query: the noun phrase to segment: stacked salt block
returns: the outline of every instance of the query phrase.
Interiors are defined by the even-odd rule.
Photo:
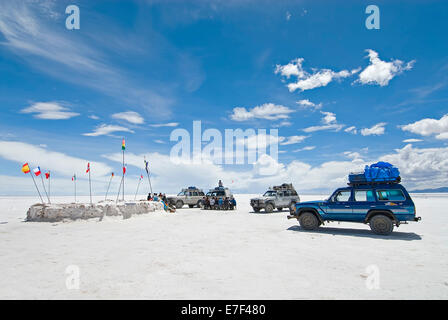
[[[106,202],[100,202],[92,205],[80,203],[60,204],[35,204],[30,207],[27,213],[27,217],[26,221],[44,221],[51,222],[65,220],[75,220],[80,219],[99,218],[101,219],[105,216],[123,216],[123,219],[128,219],[134,214],[143,214],[156,211],[157,210],[163,210],[163,204],[159,202],[147,201],[125,202],[120,202],[116,203],[111,201]]]

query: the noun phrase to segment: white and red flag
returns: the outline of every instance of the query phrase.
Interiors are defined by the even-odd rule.
[[[90,169],[90,163],[88,163],[87,166],[86,173],[89,173]]]
[[[41,173],[40,167],[36,167],[38,168],[34,168],[33,171],[35,175],[35,176],[39,176]]]

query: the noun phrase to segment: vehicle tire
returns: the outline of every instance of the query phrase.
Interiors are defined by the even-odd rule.
[[[188,204],[189,208],[193,208],[195,206],[193,205],[189,205]]]
[[[184,204],[183,202],[184,201],[178,200],[175,205],[177,209],[178,209],[182,208]]]
[[[291,213],[295,212],[295,207],[296,203],[295,202],[291,202],[289,206],[289,209]]]
[[[271,203],[267,203],[265,207],[265,212],[268,213],[272,213],[274,208],[274,207]]]
[[[257,213],[260,212],[260,208],[256,207],[253,207],[253,211]]]
[[[279,212],[283,211],[283,208],[279,207],[277,209]]]
[[[301,227],[306,230],[317,230],[320,225],[320,223],[317,217],[311,212],[305,212],[301,214],[298,220]]]
[[[203,206],[203,202],[204,201],[200,200],[197,202],[197,206],[198,208],[202,208]]]
[[[387,235],[391,234],[394,228],[394,225],[392,219],[391,219],[385,215],[381,214],[380,215],[376,215],[370,219],[369,224],[371,229],[373,233],[380,235]]]

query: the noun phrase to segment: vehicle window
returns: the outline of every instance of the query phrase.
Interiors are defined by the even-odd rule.
[[[200,196],[204,196],[204,192],[200,192],[199,194]]]
[[[185,192],[183,191],[179,193],[178,196],[182,196],[185,195]]]
[[[198,192],[193,192],[193,196],[198,196]]]
[[[396,201],[403,201],[406,199],[402,191],[398,189],[393,189],[395,190],[377,190],[377,194],[378,200],[387,201],[387,200]]]
[[[282,195],[286,196],[290,196],[290,191],[284,191],[284,194]]]
[[[350,197],[351,193],[351,191],[347,190],[345,191],[339,191],[336,195],[334,199],[336,200],[334,201],[341,202],[348,201]]]
[[[291,191],[291,195],[293,196],[297,196],[297,192],[295,191]]]
[[[268,192],[267,190],[263,196],[267,196],[267,197],[271,196],[275,196],[276,195],[276,191],[269,190]]]
[[[225,194],[225,192],[223,191],[219,191],[217,194],[217,196],[224,196]]]
[[[355,193],[354,200],[359,202],[362,201],[368,201],[370,202],[375,201],[373,190],[355,190]]]

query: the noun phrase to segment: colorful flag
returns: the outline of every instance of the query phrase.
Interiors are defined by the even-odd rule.
[[[140,179],[143,179],[143,175],[141,173]]]
[[[88,163],[86,171],[86,173],[89,173],[90,169],[90,163]]]
[[[25,163],[22,167],[22,172],[26,174],[30,172],[30,169],[28,163]]]
[[[33,169],[33,171],[35,175],[35,176],[39,176],[41,173],[40,167],[36,167],[38,168]]]
[[[47,180],[48,179],[50,178],[50,172],[46,172],[45,175]]]
[[[111,176],[114,177],[114,173],[112,171]]]
[[[149,163],[145,160],[144,159],[145,165],[145,169],[147,173],[148,174],[149,174],[149,170],[148,165]]]
[[[122,150],[125,150],[126,146],[125,148],[125,140],[123,137],[122,144]]]
[[[72,181],[75,181],[76,179],[76,175],[73,175],[72,177]]]
[[[123,166],[123,176],[126,172],[126,168],[127,167]]]

